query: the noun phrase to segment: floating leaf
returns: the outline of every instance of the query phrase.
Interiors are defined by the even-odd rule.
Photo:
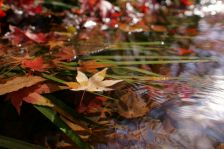
[[[107,68],[106,68],[93,75],[92,77],[88,78],[85,74],[80,71],[79,70],[76,78],[77,82],[67,82],[65,83],[70,89],[75,91],[84,90],[92,92],[97,91],[106,91],[113,90],[110,88],[106,88],[113,85],[122,81],[123,80],[104,80],[106,74]]]

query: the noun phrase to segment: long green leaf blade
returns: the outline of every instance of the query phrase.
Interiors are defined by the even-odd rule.
[[[10,149],[46,149],[46,148],[41,146],[29,143],[23,141],[8,137],[2,136],[0,134],[0,147],[2,147]]]
[[[68,127],[66,123],[64,123],[64,121],[60,119],[60,118],[55,111],[51,110],[51,109],[46,107],[34,105],[36,106],[33,106],[45,116],[54,124],[63,132],[80,148],[83,149],[89,149],[91,148],[89,144],[84,142],[83,141],[79,136],[78,134],[77,134]]]

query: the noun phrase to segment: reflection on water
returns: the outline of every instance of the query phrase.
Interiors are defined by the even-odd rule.
[[[200,0],[200,5],[195,8],[193,12],[194,12],[195,15],[198,15],[202,17],[209,15],[215,15],[220,13],[224,13],[224,4],[223,0]]]
[[[145,105],[150,106],[149,111],[143,111],[143,117],[127,117],[130,119],[113,120],[113,124],[115,125],[114,133],[107,135],[109,141],[104,144],[97,144],[95,148],[131,148],[174,149],[210,149],[215,148],[224,142],[224,68],[223,55],[224,39],[223,37],[224,25],[220,18],[223,18],[224,6],[224,2],[219,0],[201,0],[200,5],[192,9],[194,13],[202,17],[198,24],[198,28],[199,32],[196,37],[192,38],[192,41],[188,40],[179,42],[175,41],[171,47],[182,46],[186,46],[192,49],[201,57],[210,57],[212,56],[218,59],[218,62],[204,63],[171,64],[164,67],[169,69],[167,74],[181,77],[178,79],[167,81],[154,81],[150,82],[162,86],[158,90],[154,88],[147,88],[147,92],[143,82],[137,92],[144,92],[144,97],[132,94],[128,96],[134,105],[140,103],[129,97],[134,97],[139,99],[144,98]],[[138,46],[128,47],[134,50],[119,53],[119,54],[139,56],[143,55],[150,56],[154,53],[149,51],[141,53]],[[162,45],[153,48],[155,49],[167,49]],[[161,55],[172,54],[163,52]],[[154,36],[149,34],[149,39]],[[125,118],[125,114],[119,114]],[[208,16],[212,16],[217,15],[213,18]],[[145,60],[144,58],[140,60]],[[125,96],[120,96],[129,98]]]

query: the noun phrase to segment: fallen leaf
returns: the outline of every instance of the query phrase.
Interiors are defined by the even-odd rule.
[[[159,25],[151,25],[151,29],[156,32],[167,32],[167,28],[165,26]]]
[[[75,51],[74,47],[63,47],[65,48],[61,48],[58,53],[54,54],[55,58],[56,57],[53,61],[56,63],[60,62],[61,61],[72,61],[70,60],[74,59],[75,55],[76,55],[76,51]]]
[[[77,70],[82,71],[93,73],[96,73],[97,72],[97,68],[106,68],[104,67],[112,66],[112,64],[103,64],[99,63],[95,60],[89,60],[87,61],[79,61],[79,66],[81,66],[77,68],[79,69]]]
[[[46,36],[45,38],[45,34],[41,33],[32,33],[29,29],[24,31],[17,27],[10,25],[9,28],[11,32],[5,35],[5,38],[9,39],[12,43],[13,45],[17,45],[23,42],[30,41],[30,40],[35,42],[38,43],[43,43],[47,41]]]
[[[25,87],[29,87],[38,83],[41,82],[45,81],[45,79],[41,77],[37,76],[24,76],[20,77],[16,77],[13,79],[8,81],[4,84],[0,84],[0,95],[5,95],[3,94],[9,93],[15,91],[16,91]]]
[[[62,41],[52,40],[48,42],[48,43],[50,50],[56,47],[63,47],[64,46],[64,42]]]
[[[54,106],[48,99],[41,95],[39,94],[47,93],[51,93],[60,90],[65,89],[65,88],[56,84],[44,83],[39,83],[29,87],[25,87],[17,91],[12,92],[7,95],[7,99],[9,99],[12,103],[13,105],[16,109],[19,114],[20,112],[20,108],[22,104],[23,100],[24,101],[28,103],[45,106],[49,106],[50,107]]]
[[[29,39],[38,43],[43,43],[47,41],[45,34],[41,33],[33,33],[29,30],[27,30],[24,32],[24,36],[25,34],[27,38],[28,36]]]
[[[22,62],[21,67],[26,68],[28,68],[32,70],[33,71],[37,71],[42,72],[46,71],[46,70],[49,66],[48,64],[44,64],[44,59],[41,57],[37,57],[33,59],[24,59]]]
[[[119,23],[119,29],[123,30],[121,31],[130,32],[144,32],[142,31],[146,32],[150,31],[150,28],[142,21],[137,22],[139,23],[132,25],[127,24],[129,23]]]
[[[85,74],[80,71],[79,70],[76,78],[77,82],[67,82],[65,83],[70,89],[74,91],[78,91],[83,90],[92,92],[97,91],[106,91],[113,90],[110,88],[106,88],[120,82],[124,80],[104,80],[106,74],[107,68],[106,68],[102,70],[93,75],[92,77],[88,78]]]
[[[192,53],[194,52],[190,49],[181,48],[177,48],[178,54],[178,55],[182,56],[183,55],[187,55]]]
[[[0,18],[7,16],[6,15],[6,13],[2,10],[3,0],[0,0]]]
[[[142,98],[138,96],[132,91],[128,91],[127,93],[121,96],[118,106],[118,114],[126,118],[135,118],[143,116],[149,111],[149,107],[148,109],[147,104]]]

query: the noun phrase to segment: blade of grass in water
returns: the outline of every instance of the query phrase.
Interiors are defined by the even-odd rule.
[[[214,61],[216,60],[212,60],[204,59],[206,60],[200,59],[202,60],[175,60],[159,61],[106,61],[100,60],[100,63],[105,64],[123,65],[134,65],[149,64],[167,64],[182,63],[193,63],[208,62]]]
[[[47,79],[60,83],[64,84],[65,82],[65,81],[57,78],[53,76],[49,75],[43,73],[42,76]]]
[[[160,75],[155,73],[142,69],[135,67],[119,67],[122,68],[127,69],[133,71],[142,73],[148,75],[153,76],[157,76],[158,77],[162,75]]]
[[[97,56],[89,56],[82,58],[85,59],[178,59],[176,60],[183,59],[201,59],[200,57],[190,56],[147,56],[143,55],[141,56],[129,55],[131,56],[127,55],[129,56],[121,55],[104,55],[100,56],[101,55]]]
[[[67,124],[62,120],[60,118],[55,111],[54,111],[47,107],[40,106],[34,105],[35,108],[39,111],[45,116],[54,124],[64,133],[80,148],[83,149],[89,149],[91,148],[90,145],[82,141],[82,140],[75,132],[71,130]]]
[[[160,41],[155,41],[153,42],[124,42],[112,44],[111,46],[124,45],[144,45],[142,46],[147,45],[163,45],[164,43]]]
[[[147,47],[137,46],[136,44],[136,47],[135,45],[136,49],[132,49],[134,48],[129,46],[127,47],[118,46],[108,47],[110,48],[106,50],[111,51],[109,50],[114,51],[119,51],[124,50],[124,51],[128,50],[132,50],[130,51],[135,50],[141,51],[139,50],[143,51],[148,50],[153,51],[157,51],[169,48],[170,47],[165,46],[161,47]]]
[[[51,0],[44,0],[44,4],[48,4],[59,7],[66,8],[74,8],[75,6],[67,4],[62,2]]]
[[[0,136],[0,147],[2,147],[10,149],[45,149],[47,148],[38,145],[32,144],[19,140],[16,139],[3,136]]]
[[[60,64],[62,64],[66,66],[75,66],[79,65],[75,62],[60,62]]]
[[[135,79],[140,80],[148,80],[157,81],[166,80],[177,79],[174,77],[167,77],[163,76],[157,77],[141,76],[123,76],[111,75],[107,75],[107,77],[109,77],[117,79],[133,79],[137,80]]]

